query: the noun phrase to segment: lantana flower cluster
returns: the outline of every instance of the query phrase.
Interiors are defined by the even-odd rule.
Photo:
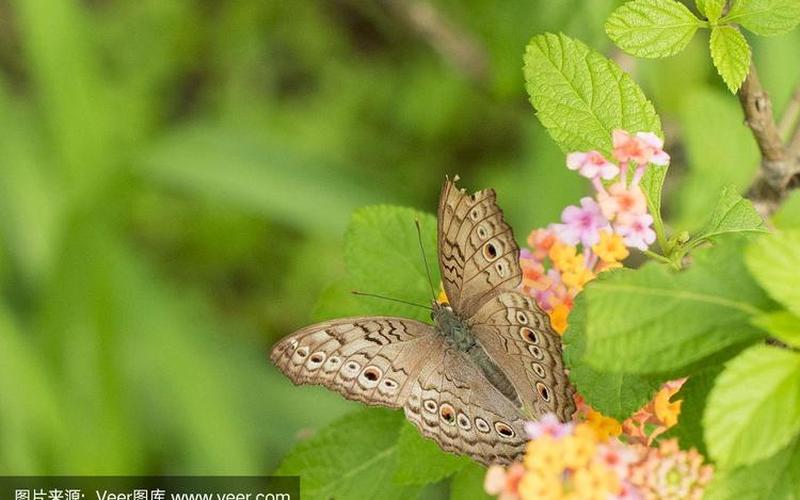
[[[561,222],[532,232],[528,239],[529,248],[521,251],[521,265],[523,273],[523,289],[534,297],[543,309],[549,313],[553,326],[560,334],[566,330],[566,317],[578,292],[600,272],[622,266],[622,261],[629,256],[629,247],[646,251],[657,237],[652,227],[653,217],[648,213],[646,199],[639,184],[649,165],[666,166],[670,157],[663,150],[663,141],[654,134],[647,132],[633,134],[620,130],[614,130],[612,138],[614,163],[597,151],[570,153],[567,157],[567,167],[590,180],[595,191],[594,196],[581,198],[580,205],[566,206],[561,215]]]
[[[699,499],[712,476],[712,469],[695,450],[681,451],[674,439],[661,442],[658,447],[625,444],[616,439],[604,439],[596,434],[588,423],[560,423],[555,415],[547,414],[537,422],[530,422],[525,427],[530,439],[523,462],[513,464],[507,469],[497,465],[489,468],[485,480],[485,488],[488,494],[498,495],[501,500],[533,499],[548,500],[574,499],[587,500]]]
[[[527,424],[526,430],[530,439],[524,461],[505,468],[494,466],[486,473],[485,490],[503,500],[528,499],[633,499],[700,498],[713,470],[695,450],[681,451],[674,440],[656,442],[657,438],[677,422],[682,402],[671,400],[686,380],[665,383],[653,400],[622,423],[591,408],[580,395],[576,396],[577,410],[571,423],[560,423],[553,414]],[[528,239],[529,249],[522,250],[520,258],[523,275],[523,287],[549,315],[553,327],[560,334],[564,333],[575,296],[600,272],[620,267],[633,248],[645,251],[657,239],[640,183],[648,167],[668,165],[670,157],[663,150],[663,142],[654,134],[646,132],[630,133],[617,129],[612,134],[613,162],[597,151],[571,153],[567,157],[567,167],[590,180],[595,191],[594,196],[581,198],[579,206],[568,206],[562,213],[561,222],[532,232]]]

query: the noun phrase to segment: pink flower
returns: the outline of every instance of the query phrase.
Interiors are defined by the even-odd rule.
[[[637,248],[644,251],[656,240],[656,234],[650,227],[653,222],[653,216],[646,214],[626,214],[618,218],[615,227],[616,232],[621,235],[627,246]]]
[[[621,480],[627,477],[629,466],[639,460],[638,456],[631,448],[624,445],[616,439],[608,444],[603,444],[598,446],[597,455],[598,460],[610,469],[616,472]]]
[[[599,177],[606,180],[612,179],[619,174],[620,170],[618,166],[608,161],[602,154],[597,151],[591,151],[587,152],[575,152],[568,154],[566,159],[567,165],[570,170],[578,170],[582,176],[592,179]]]
[[[530,440],[536,439],[543,435],[548,435],[556,439],[563,437],[572,433],[574,427],[574,423],[562,423],[553,413],[547,413],[541,417],[538,421],[529,421],[524,424],[524,429]]]
[[[494,465],[490,466],[484,480],[484,491],[490,495],[499,496],[497,500],[515,500],[519,499],[519,484],[525,473],[525,467],[520,463],[513,463],[507,470],[499,465]]]
[[[569,206],[564,209],[562,213],[562,218],[563,224],[553,224],[551,226],[560,240],[569,245],[576,245],[579,241],[586,249],[599,242],[599,230],[609,228],[608,222],[602,213],[598,204],[591,197],[585,197],[581,199],[581,207],[573,206]]]
[[[642,496],[640,492],[632,485],[627,481],[621,481],[621,492],[614,498],[617,500],[642,500]]]
[[[601,210],[604,216],[610,220],[619,214],[643,214],[647,212],[647,204],[644,194],[639,186],[633,186],[630,188],[626,188],[624,183],[619,182],[612,185],[608,188],[608,192],[599,192],[597,196]]]
[[[633,161],[638,165],[645,165],[649,163],[662,166],[667,165],[670,160],[669,155],[663,151],[663,141],[659,137],[652,133],[646,132],[637,132],[634,136],[623,130],[614,130],[612,137],[613,140],[614,156],[619,162],[627,164],[628,161]]]

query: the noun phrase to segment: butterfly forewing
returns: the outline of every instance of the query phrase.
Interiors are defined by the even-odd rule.
[[[304,328],[281,340],[272,350],[271,359],[295,384],[313,384],[322,385],[338,392],[347,398],[373,405],[401,408],[411,389],[410,380],[414,378],[422,368],[431,349],[437,338],[431,325],[404,318],[384,317],[357,317],[324,322]]]
[[[438,236],[439,260],[443,286],[449,302],[460,315],[468,318],[489,298],[500,291],[516,288],[521,281],[521,270],[519,264],[519,250],[510,227],[504,220],[502,210],[498,207],[494,190],[488,189],[469,194],[455,186],[454,180],[446,179],[442,189],[438,213]]]

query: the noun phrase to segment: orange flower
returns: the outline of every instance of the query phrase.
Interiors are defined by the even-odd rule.
[[[551,247],[548,254],[555,267],[562,271],[571,270],[579,266],[583,266],[584,260],[583,256],[577,253],[575,246],[565,244],[559,241],[555,241]]]
[[[585,284],[590,281],[596,276],[588,269],[581,264],[570,270],[562,272],[562,281],[571,289],[578,291],[582,290]],[[584,257],[580,256],[582,262],[583,258]]]
[[[566,304],[562,303],[555,306],[549,313],[551,325],[555,331],[561,335],[563,335],[568,326],[567,319],[570,309]]]
[[[586,422],[594,432],[598,440],[605,441],[610,437],[615,437],[620,435],[622,431],[622,425],[618,421],[599,412],[591,408],[588,408],[587,418]]]

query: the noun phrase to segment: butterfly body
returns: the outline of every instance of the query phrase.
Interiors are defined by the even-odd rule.
[[[516,290],[521,280],[519,250],[497,204],[493,190],[485,190],[469,195],[454,186],[457,179],[445,181],[440,199],[438,223],[439,268],[449,304],[433,303],[432,325],[409,319],[390,317],[362,317],[333,320],[304,328],[279,341],[272,350],[271,360],[296,384],[319,384],[366,404],[400,408],[422,434],[436,441],[445,450],[468,455],[482,463],[508,463],[524,453],[524,422],[552,412],[565,421],[574,413],[573,390],[564,371],[560,339],[550,326],[549,319],[530,297]]]

